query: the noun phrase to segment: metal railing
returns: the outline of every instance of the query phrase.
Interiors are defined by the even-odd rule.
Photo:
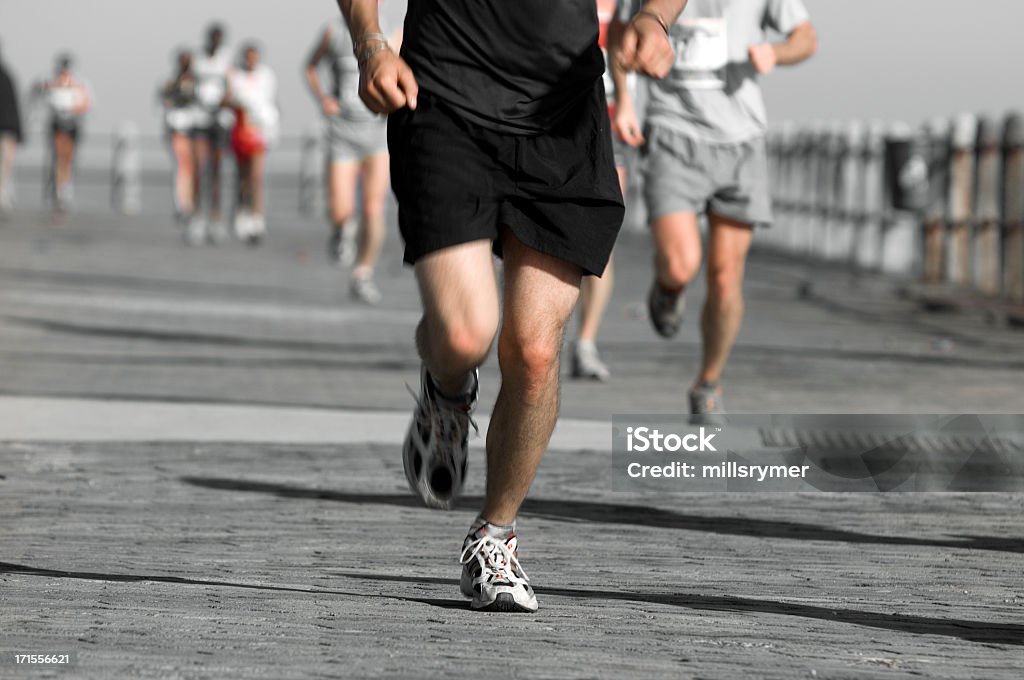
[[[767,139],[777,224],[763,239],[779,250],[859,267],[919,277],[922,284],[1020,303],[1024,301],[1024,119],[1014,112],[1002,120],[968,115],[934,120],[916,130],[900,124],[854,122],[797,126],[785,123],[772,131]]]

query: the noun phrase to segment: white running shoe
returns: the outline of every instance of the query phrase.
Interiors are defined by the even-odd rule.
[[[591,341],[578,340],[573,344],[572,366],[572,377],[579,379],[590,379],[604,382],[608,380],[610,376],[609,369],[600,358],[595,344]]]
[[[473,373],[473,387],[470,393],[454,401],[438,393],[425,366],[421,370],[421,393],[403,447],[403,465],[410,488],[427,507],[449,510],[463,486],[467,465],[469,429],[477,429],[471,415],[476,406],[479,387],[478,371]]]
[[[367,305],[374,306],[380,303],[382,296],[371,275],[365,275],[363,276],[353,277],[350,284],[350,294],[352,298]]]
[[[249,232],[246,239],[248,244],[254,246],[259,245],[265,237],[267,230],[265,216],[261,214],[251,214],[249,218]]]
[[[191,246],[201,246],[206,242],[207,234],[207,225],[205,219],[195,214],[189,221],[185,228],[184,238],[186,243]]]
[[[495,536],[488,533],[488,525],[484,525],[466,537],[460,560],[463,566],[460,582],[460,589],[463,595],[471,599],[471,608],[479,611],[532,613],[537,611],[539,606],[527,575],[520,565],[517,554],[518,540],[514,532],[507,537]]]
[[[252,232],[252,214],[246,210],[240,210],[234,215],[233,227],[236,238],[241,241],[246,241]]]

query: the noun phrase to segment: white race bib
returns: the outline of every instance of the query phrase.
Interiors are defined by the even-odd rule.
[[[676,57],[672,75],[673,80],[686,89],[725,89],[725,72],[729,59],[726,22],[724,18],[681,18],[672,27],[670,34],[672,44]]]
[[[204,106],[208,108],[215,108],[219,106],[225,93],[225,89],[223,81],[219,78],[208,78],[200,81],[197,88],[197,100]]]

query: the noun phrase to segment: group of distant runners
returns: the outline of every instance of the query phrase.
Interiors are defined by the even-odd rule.
[[[182,49],[177,53],[174,73],[160,90],[166,129],[176,166],[174,188],[176,216],[184,226],[185,241],[192,245],[223,242],[229,238],[230,232],[222,210],[222,164],[225,150],[230,148],[236,160],[237,181],[231,225],[236,238],[257,245],[267,231],[264,192],[264,172],[267,151],[277,139],[279,128],[276,76],[271,68],[261,61],[261,48],[254,42],[244,44],[234,59],[225,42],[225,28],[218,23],[207,28],[203,46],[197,51]]]

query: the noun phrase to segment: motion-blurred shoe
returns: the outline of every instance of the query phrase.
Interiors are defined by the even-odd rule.
[[[648,298],[648,309],[651,322],[656,332],[664,338],[672,338],[677,334],[683,322],[685,314],[685,298],[682,292],[674,293],[663,290],[656,280],[651,287]]]
[[[572,378],[596,380],[604,382],[608,380],[610,376],[609,369],[600,358],[595,342],[587,340],[578,340],[573,344],[572,365]]]
[[[356,230],[350,226],[342,229],[333,228],[327,244],[327,251],[330,262],[338,267],[347,268],[353,266],[356,260],[357,254]]]
[[[466,394],[450,398],[439,393],[427,369],[424,365],[421,370],[421,390],[403,447],[403,466],[410,488],[428,508],[449,509],[462,488],[467,467],[469,428],[477,429],[471,416],[477,402],[480,378],[475,370],[470,377],[473,386]]]

